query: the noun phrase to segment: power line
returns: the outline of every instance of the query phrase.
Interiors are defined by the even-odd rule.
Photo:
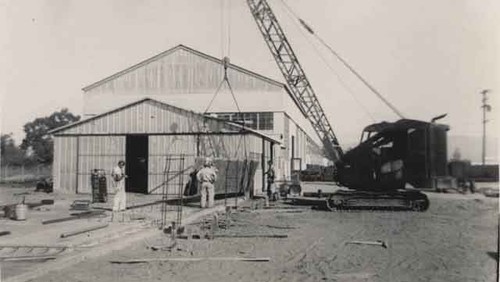
[[[297,22],[292,19],[292,15],[295,16],[294,12],[287,9],[285,11],[289,12],[289,14],[285,14],[291,19],[293,24],[294,24],[305,39],[307,43],[311,45],[318,56],[321,60],[332,72],[336,77],[340,84],[351,96],[354,100],[364,111],[370,118],[374,123],[376,120],[367,108],[356,96],[353,91],[342,78],[340,75],[328,61],[313,42],[309,38]]]
[[[378,91],[367,81],[363,77],[344,59],[312,29],[312,27],[299,17],[284,0],[280,0],[288,11],[289,10],[300,23],[304,29],[320,42],[324,46],[348,69],[368,88],[380,99],[395,113],[401,118],[405,118],[404,117],[401,112],[393,105]]]

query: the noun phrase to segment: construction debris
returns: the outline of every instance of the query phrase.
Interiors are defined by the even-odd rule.
[[[0,261],[28,261],[45,260],[54,259],[58,256],[64,254],[67,250],[72,248],[67,246],[43,245],[0,245]]]
[[[263,225],[263,226],[271,228],[280,229],[298,229],[298,227],[292,226],[285,226],[269,225]]]
[[[56,259],[56,257],[54,256],[27,256],[19,257],[13,256],[11,257],[0,257],[0,261],[26,261],[41,260],[45,260]]]
[[[374,245],[381,246],[385,248],[389,247],[388,246],[384,241],[379,240],[377,241],[350,241],[345,243],[348,244],[357,244],[370,245]]]
[[[282,213],[301,213],[305,211],[306,211],[306,209],[302,209],[288,210],[279,210],[267,209],[268,208],[264,209],[252,210],[252,212],[265,212]]]
[[[96,216],[104,214],[104,211],[89,211],[87,212],[71,214],[71,216],[69,217],[67,217],[43,221],[42,224],[48,224],[57,223],[61,222],[74,220],[87,218]]]
[[[305,208],[293,206],[270,206],[268,207],[264,207],[264,209],[269,209],[286,210],[297,210],[297,209],[301,210],[305,210]]]
[[[59,236],[62,238],[66,238],[72,236],[78,235],[80,234],[105,228],[109,226],[109,224],[102,224],[97,226],[89,227],[85,228],[70,232],[64,233]]]
[[[171,245],[155,246],[149,246],[147,247],[154,251],[163,250],[171,251],[171,250],[177,246],[177,241],[174,241]]]
[[[90,209],[91,200],[76,200],[71,204],[70,209],[73,210],[84,210],[86,211]]]
[[[215,234],[214,237],[221,238],[288,238],[288,235],[284,234]]]
[[[45,205],[52,205],[54,204],[54,200],[52,199],[44,199],[39,202],[35,203],[25,203],[28,207],[30,209],[36,208]]]
[[[142,263],[159,262],[163,261],[184,262],[207,261],[234,261],[257,262],[266,262],[270,261],[270,258],[264,257],[205,257],[201,258],[185,257],[169,257],[165,258],[157,258],[124,260],[116,260],[110,261],[110,263],[117,264],[129,264]]]

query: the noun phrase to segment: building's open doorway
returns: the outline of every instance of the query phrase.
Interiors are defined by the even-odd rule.
[[[143,193],[146,194],[148,193],[148,135],[128,135],[126,139],[126,173],[128,177],[126,180],[126,191],[129,192]]]

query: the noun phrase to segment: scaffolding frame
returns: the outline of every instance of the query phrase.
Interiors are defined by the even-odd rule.
[[[163,181],[162,194],[161,221],[161,228],[166,228],[167,224],[167,215],[169,210],[169,206],[168,202],[176,202],[175,208],[176,216],[174,223],[176,228],[180,227],[182,223],[183,203],[184,187],[185,157],[183,153],[179,155],[167,155],[165,161],[165,167],[163,175],[164,177]]]

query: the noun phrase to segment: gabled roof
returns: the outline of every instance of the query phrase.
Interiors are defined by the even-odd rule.
[[[235,131],[244,133],[246,132],[251,133],[269,141],[274,143],[281,144],[280,141],[260,132],[250,128],[243,126],[239,124],[220,119],[215,117],[205,115],[181,108],[168,104],[162,102],[154,99],[148,98],[144,98],[137,101],[128,104],[107,112],[73,123],[57,128],[50,130],[47,134],[60,134],[64,131],[76,127],[80,125],[86,124],[109,115],[126,109],[142,103],[151,102],[155,103],[163,107],[189,115],[202,119],[215,121],[221,123],[227,124],[230,128],[234,128]]]
[[[88,91],[105,83],[137,69],[152,62],[156,61],[177,51],[182,50],[186,51],[211,61],[222,65],[223,61],[215,57],[196,50],[181,44],[177,45],[177,46],[165,51],[145,60],[126,69],[116,73],[101,80],[87,86],[82,89],[84,91]],[[236,65],[230,63],[229,68],[246,74],[267,82],[277,86],[285,88],[285,85],[282,83],[249,70],[243,68]]]

